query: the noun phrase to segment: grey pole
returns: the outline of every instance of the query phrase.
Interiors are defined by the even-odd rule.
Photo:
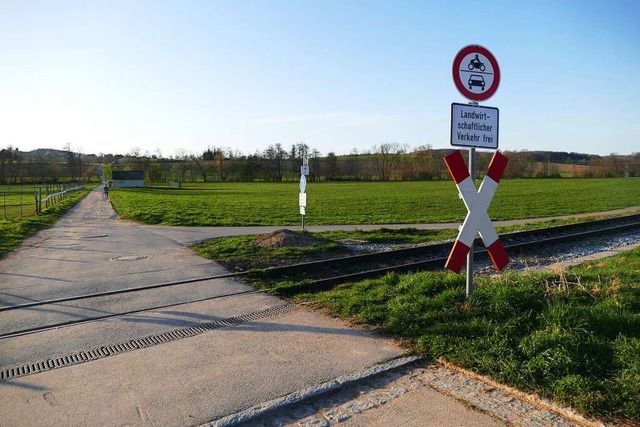
[[[473,277],[474,271],[473,267],[474,251],[474,245],[472,241],[471,247],[468,253],[467,258],[467,269],[466,290],[466,294],[468,298],[473,292],[474,288]],[[468,166],[470,175],[475,187],[475,148],[472,146],[469,150],[469,162]]]

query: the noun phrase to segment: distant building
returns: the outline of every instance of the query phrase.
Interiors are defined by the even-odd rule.
[[[112,171],[112,186],[117,187],[144,187],[144,171]]]

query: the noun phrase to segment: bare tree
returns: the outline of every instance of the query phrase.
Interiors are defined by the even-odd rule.
[[[291,150],[289,155],[289,159],[291,163],[292,176],[292,180],[295,180],[296,176],[296,175],[299,171],[299,170],[297,162],[297,149],[295,144],[291,146]]]
[[[225,161],[225,156],[224,152],[222,148],[214,149],[214,164],[216,167],[218,175],[218,181],[222,182],[226,180],[227,176],[226,175],[225,164],[224,159]],[[232,151],[229,149],[229,154]]]
[[[636,152],[631,154],[631,158],[629,162],[629,176],[632,177],[640,177],[640,152]]]
[[[316,149],[312,149],[310,155],[311,160],[310,169],[310,173],[312,180],[316,181],[320,180],[321,169],[320,162],[320,152]]]
[[[190,158],[199,174],[202,178],[203,182],[208,182],[207,177],[208,169],[207,161],[202,158],[202,157],[194,155],[191,155]]]
[[[397,143],[383,143],[373,147],[374,157],[378,176],[381,181],[390,181],[394,165],[398,162],[402,153],[404,153],[404,147]]]
[[[76,181],[76,158],[75,154],[72,149],[70,141],[64,144],[64,151],[66,152],[67,162],[68,171],[71,182]]]
[[[326,164],[327,164],[325,179],[328,180],[333,180],[339,176],[340,172],[338,164],[338,158],[334,152],[329,152],[327,156]]]
[[[413,177],[416,179],[433,179],[437,172],[436,166],[435,164],[438,159],[434,158],[433,150],[431,144],[417,146],[412,152],[410,158],[412,159],[413,171]]]
[[[278,143],[274,146],[275,152],[275,162],[276,180],[281,182],[283,178],[283,162],[287,152],[283,149],[282,144]]]
[[[359,156],[358,149],[354,148],[350,153],[347,160],[347,169],[346,174],[351,177],[351,179],[359,179]]]

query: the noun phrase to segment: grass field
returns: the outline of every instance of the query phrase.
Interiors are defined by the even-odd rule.
[[[113,204],[120,216],[151,224],[205,226],[277,225],[295,225],[300,223],[298,204],[299,185],[295,183],[223,183],[184,185],[182,189],[155,188],[127,189],[114,189],[111,195]],[[467,212],[452,181],[406,182],[310,183],[308,189],[306,224],[311,225],[340,224],[405,224],[461,221]],[[588,212],[595,212],[640,205],[640,179],[568,179],[502,180],[489,210],[490,215],[493,220],[543,217]]]
[[[87,188],[73,193],[66,199],[46,210],[40,215],[36,215],[28,217],[18,218],[0,219],[0,256],[4,255],[15,248],[26,238],[34,234],[38,231],[49,227],[69,209],[85,196],[92,188]]]
[[[38,192],[38,188],[33,186],[0,186],[0,218],[4,219],[11,218],[17,218],[29,216],[35,214],[36,206],[34,193]]]
[[[302,293],[306,283],[287,282],[274,285],[272,291],[300,302],[306,302],[358,323],[373,326],[401,340],[416,352],[432,360],[441,359],[526,391],[534,392],[606,421],[623,420],[628,425],[640,424],[640,249],[562,273],[503,274],[500,278],[476,277],[477,290],[469,300],[465,295],[465,276],[443,272],[435,272],[405,275],[392,274],[380,279],[342,285],[333,290],[316,293]]]
[[[21,218],[31,216],[36,214],[36,195],[44,199],[48,194],[57,193],[74,186],[75,185],[68,184],[58,184],[42,185],[36,184],[14,185],[0,185],[0,219]]]

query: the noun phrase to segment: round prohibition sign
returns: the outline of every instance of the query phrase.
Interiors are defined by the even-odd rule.
[[[455,85],[459,92],[466,98],[473,101],[484,101],[494,95],[500,83],[500,71],[497,60],[489,50],[479,45],[468,45],[460,50],[453,61],[452,74]]]

